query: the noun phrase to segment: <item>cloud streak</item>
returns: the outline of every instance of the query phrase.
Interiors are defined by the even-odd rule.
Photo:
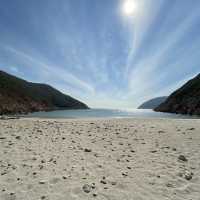
[[[75,87],[84,90],[84,92],[88,92],[93,94],[95,92],[94,88],[85,82],[79,79],[74,75],[70,73],[65,69],[63,69],[57,66],[52,66],[48,64],[45,63],[37,58],[38,59],[36,59],[29,55],[21,51],[17,50],[12,47],[8,46],[6,46],[5,49],[11,53],[13,53],[17,55],[19,59],[24,60],[30,64],[34,69],[36,65],[38,69],[39,67],[40,69],[39,73],[41,72],[41,68],[45,71],[44,74],[44,76],[49,76],[48,79],[52,78],[56,79],[61,80],[67,84],[73,85]]]
[[[0,65],[3,70],[13,73],[31,81],[45,82],[85,102],[92,107],[110,107],[133,108],[149,98],[161,95],[167,95],[179,86],[188,78],[199,72],[200,41],[199,37],[200,27],[200,1],[177,0],[172,2],[164,0],[135,0],[138,5],[138,10],[135,16],[127,18],[120,13],[123,0],[80,1],[68,0],[60,0],[59,4],[55,1],[48,0],[27,2],[22,0],[17,0],[10,4],[5,0],[1,0],[0,15],[0,36],[1,40],[0,53]]]

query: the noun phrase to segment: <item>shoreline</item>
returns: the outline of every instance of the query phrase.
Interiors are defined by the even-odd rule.
[[[134,117],[101,117],[92,117],[74,118],[54,118],[36,117],[20,117],[17,119],[26,120],[31,120],[36,121],[34,120],[39,120],[44,121],[42,120],[59,121],[92,121],[109,121],[122,120],[120,121],[127,120],[139,120],[139,121],[143,120],[147,121],[152,120],[168,120],[166,121],[173,120],[184,120],[188,121],[189,120],[200,121],[200,118],[175,118],[153,117],[140,117],[142,118]]]
[[[172,113],[168,113],[156,112],[154,110],[150,109],[135,109],[127,111],[128,110],[121,109],[87,109],[86,113],[85,110],[79,110],[76,112],[77,110],[59,110],[47,112],[37,112],[26,114],[20,115],[0,115],[0,118],[25,118],[52,119],[78,119],[82,120],[86,119],[90,120],[95,119],[147,119],[196,119],[200,119],[200,116],[190,115],[184,115]],[[60,111],[64,111],[65,112],[60,112]],[[89,113],[88,110],[90,111]]]

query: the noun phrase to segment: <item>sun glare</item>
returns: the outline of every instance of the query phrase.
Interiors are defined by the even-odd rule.
[[[136,13],[138,9],[138,6],[135,0],[124,0],[122,7],[122,11],[125,16],[134,16]]]

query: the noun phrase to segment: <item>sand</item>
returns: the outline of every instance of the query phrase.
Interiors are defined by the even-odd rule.
[[[155,119],[108,119],[66,120],[34,119],[11,119],[9,120],[0,120],[0,200],[37,200],[41,199],[48,200],[86,200],[90,199],[109,200],[200,200],[200,120]]]

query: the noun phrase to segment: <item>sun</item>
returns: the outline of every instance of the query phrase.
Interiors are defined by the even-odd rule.
[[[138,6],[135,0],[124,0],[122,7],[122,11],[125,16],[134,16],[136,13],[138,9]]]

